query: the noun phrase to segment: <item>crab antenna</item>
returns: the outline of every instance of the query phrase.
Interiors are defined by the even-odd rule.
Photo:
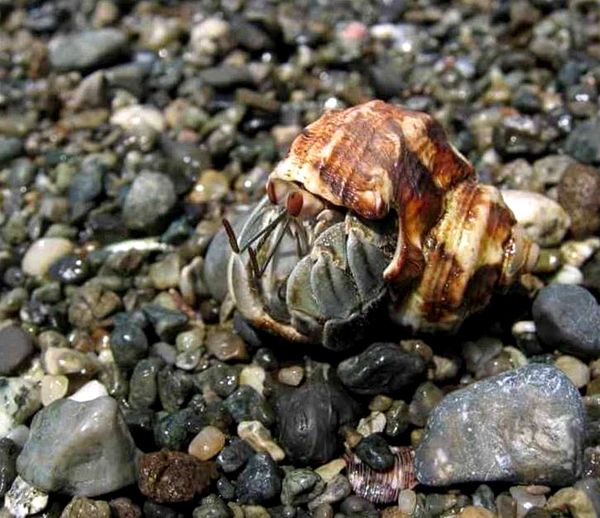
[[[250,263],[252,275],[253,278],[256,282],[261,276],[261,274],[257,259],[256,254],[254,250],[251,246],[248,246],[248,254],[250,259]]]
[[[278,233],[275,238],[274,243],[270,250],[268,255],[260,271],[260,276],[262,276],[266,270],[275,253],[285,234],[291,221],[287,219],[283,227],[278,228]]]
[[[285,208],[282,209],[275,219],[256,234],[241,248],[241,252],[243,252],[258,239],[262,236],[267,234],[273,230],[284,218],[288,216],[288,214]]]
[[[230,246],[234,253],[239,254],[240,250],[237,238],[232,226],[226,218],[222,218],[222,223],[227,234],[229,240]]]

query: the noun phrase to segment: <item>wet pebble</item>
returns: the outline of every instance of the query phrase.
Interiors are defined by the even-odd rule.
[[[574,237],[585,237],[594,233],[600,228],[600,172],[594,167],[576,163],[568,167],[561,179],[558,188],[558,201],[570,216],[571,222],[571,231]]]
[[[248,461],[244,469],[237,478],[236,493],[237,499],[242,503],[256,503],[268,501],[280,494],[282,479],[277,466],[271,456],[265,453],[255,453]]]
[[[51,265],[48,270],[48,275],[50,279],[66,284],[80,284],[88,278],[90,271],[88,263],[84,258],[69,254],[60,258]]]
[[[242,385],[225,400],[223,404],[226,409],[238,423],[245,421],[259,421],[267,426],[273,425],[274,419],[273,411],[267,400],[262,397],[258,392],[248,385]]]
[[[418,380],[425,369],[425,362],[420,355],[403,351],[398,345],[391,343],[376,343],[371,345],[359,355],[346,359],[339,364],[337,371],[342,383],[354,392],[361,394],[385,394],[397,391]]]
[[[528,236],[541,246],[548,247],[558,245],[564,237],[570,226],[570,219],[568,214],[557,202],[541,194],[527,191],[511,190],[502,190],[504,200],[515,216],[517,220],[524,228]]]
[[[377,434],[372,434],[360,441],[354,450],[357,456],[364,462],[372,468],[376,470],[385,470],[394,465],[395,458],[384,438]]]
[[[239,470],[247,461],[253,453],[252,447],[245,441],[234,437],[230,442],[218,455],[216,459],[216,462],[225,473],[230,473]]]
[[[541,341],[547,346],[571,354],[587,356],[596,356],[600,348],[600,339],[596,331],[600,328],[600,308],[591,293],[579,286],[563,284],[552,284],[540,290],[533,304],[532,311],[537,333]]]
[[[48,374],[43,377],[41,381],[40,387],[41,401],[44,406],[47,406],[53,402],[66,396],[69,385],[69,379],[63,375],[52,375]]]
[[[258,452],[266,452],[276,461],[282,461],[285,457],[285,453],[277,443],[272,439],[270,431],[259,421],[243,421],[239,423],[237,431],[238,432],[238,436],[249,444]]]
[[[157,378],[158,373],[163,364],[162,360],[158,358],[143,358],[135,366],[129,382],[129,402],[133,408],[148,408],[153,405],[158,395]]]
[[[15,516],[19,517],[33,515],[45,509],[48,503],[48,494],[30,484],[19,476],[17,476],[10,489],[6,494],[4,500],[4,506],[11,516]]]
[[[205,461],[210,459],[217,455],[224,447],[226,439],[225,435],[217,428],[213,426],[205,426],[192,440],[188,448],[188,453],[202,461]]]
[[[146,171],[141,173],[135,178],[125,199],[123,207],[123,218],[127,227],[136,230],[145,230],[149,232],[148,228],[158,223],[164,216],[170,212],[177,200],[173,183],[168,176],[157,172]]]
[[[565,144],[565,151],[575,159],[586,164],[600,164],[600,119],[595,118],[584,121],[577,125],[567,138]]]
[[[21,267],[26,274],[34,276],[40,275],[44,275],[55,261],[68,254],[72,251],[74,246],[72,242],[67,239],[58,237],[48,237],[39,239],[33,242],[25,254],[22,260]]]
[[[300,366],[296,365],[294,366],[286,367],[282,368],[278,371],[277,378],[280,383],[287,385],[294,386],[298,386],[302,382],[304,375],[304,369]]]
[[[50,63],[53,68],[60,71],[75,70],[90,70],[109,63],[123,54],[127,47],[127,36],[118,29],[110,28],[96,30],[92,30],[56,36],[50,41],[48,46]]]
[[[325,489],[325,482],[313,471],[307,468],[292,469],[286,473],[282,484],[281,499],[282,503],[286,505],[297,506],[308,502],[320,494]]]
[[[555,360],[554,365],[566,374],[573,384],[578,388],[582,388],[586,386],[590,380],[590,370],[588,366],[580,360],[574,357],[565,355],[559,357]]]
[[[0,375],[4,376],[12,374],[32,355],[35,350],[33,340],[30,334],[15,325],[10,325],[0,329]]]
[[[126,497],[119,497],[109,501],[110,508],[115,518],[142,518],[142,511],[138,505],[134,504],[132,500]]]
[[[562,485],[574,480],[581,468],[585,416],[579,393],[565,375],[554,367],[532,364],[476,383],[446,396],[433,412],[428,421],[425,434],[416,452],[415,466],[418,480],[426,485],[446,485],[460,482],[498,480]]]
[[[193,456],[182,452],[164,450],[164,451],[142,454],[139,461],[139,467],[138,484],[141,492],[153,500],[160,503],[179,502],[184,502],[192,500],[196,494],[202,494],[207,492],[216,474],[213,463],[203,463]]]
[[[308,503],[308,510],[316,510],[320,505],[327,504],[333,504],[342,500],[350,495],[352,490],[350,483],[346,477],[340,474],[339,474],[327,482],[325,489],[321,494],[309,502]]]
[[[16,468],[16,460],[19,452],[19,448],[15,442],[7,438],[2,438],[0,441],[0,498],[3,498],[11,486],[17,475]]]
[[[111,518],[111,508],[107,502],[100,500],[93,500],[77,496],[69,502],[61,514],[61,518],[80,518],[84,517],[95,518]]]
[[[41,407],[41,399],[39,387],[37,383],[23,378],[8,378],[0,377],[0,437],[4,437],[19,425],[24,423]]]
[[[116,401],[110,397],[101,397],[85,402],[78,402],[68,399],[57,400],[37,413],[31,425],[31,433],[17,461],[17,468],[20,475],[40,488],[49,491],[60,491],[67,494],[85,496],[96,496],[120,489],[134,482],[136,478],[135,457],[135,447]],[[86,463],[80,463],[79,458],[86,458]],[[65,430],[71,431],[66,435]]]

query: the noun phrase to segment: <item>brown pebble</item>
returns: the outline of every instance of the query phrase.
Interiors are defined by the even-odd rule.
[[[119,497],[109,502],[110,507],[112,511],[112,515],[116,518],[142,518],[142,513],[140,507],[133,503],[129,498],[123,497]]]
[[[571,218],[571,232],[575,238],[585,237],[592,234],[600,228],[600,174],[595,168],[577,163],[569,166],[562,177],[558,186],[558,201]]]
[[[215,464],[211,462],[202,462],[193,456],[182,452],[174,451],[161,451],[141,455],[138,468],[138,483],[141,493],[158,503],[183,502],[192,500],[196,494],[205,494],[210,487],[212,480],[218,477]]]
[[[222,431],[213,426],[206,426],[197,434],[191,442],[188,448],[188,453],[193,456],[202,461],[209,460],[219,453],[224,447],[226,438]]]
[[[222,361],[235,360],[244,360],[248,358],[247,350],[244,340],[231,331],[217,327],[210,327],[208,333],[206,343],[207,351],[213,356]]]

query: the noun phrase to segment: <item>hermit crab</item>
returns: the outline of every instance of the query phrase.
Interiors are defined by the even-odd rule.
[[[267,197],[258,204],[237,233],[226,219],[224,226],[233,250],[228,265],[229,292],[242,316],[254,325],[294,341],[319,342],[330,348],[341,348],[368,329],[371,315],[386,305],[393,321],[421,331],[455,330],[465,318],[487,304],[494,290],[508,286],[521,274],[531,270],[537,258],[538,247],[527,238],[495,187],[478,183],[473,166],[450,144],[442,127],[431,116],[379,101],[373,101],[341,111],[329,111],[304,129],[294,141],[286,157],[273,170],[266,185]]]

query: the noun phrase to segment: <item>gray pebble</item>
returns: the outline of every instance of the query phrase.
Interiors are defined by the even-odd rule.
[[[60,71],[77,70],[89,70],[109,63],[122,54],[126,50],[127,42],[127,37],[122,31],[112,28],[84,31],[77,33],[55,36],[48,45],[50,63],[53,68]]]
[[[8,375],[13,374],[35,351],[31,335],[17,326],[11,325],[0,329],[0,375]]]
[[[425,434],[416,452],[415,464],[418,481],[427,485],[440,486],[469,481],[502,481],[558,485],[570,484],[581,472],[585,423],[584,408],[578,391],[561,371],[554,367],[536,364],[530,365],[489,378],[447,395],[429,417]]]
[[[124,487],[136,481],[135,447],[117,403],[113,398],[107,396],[84,402],[78,402],[68,399],[58,400],[36,414],[32,422],[30,436],[17,460],[18,473],[37,487],[52,492],[59,491],[70,495],[93,496],[104,494]]]

